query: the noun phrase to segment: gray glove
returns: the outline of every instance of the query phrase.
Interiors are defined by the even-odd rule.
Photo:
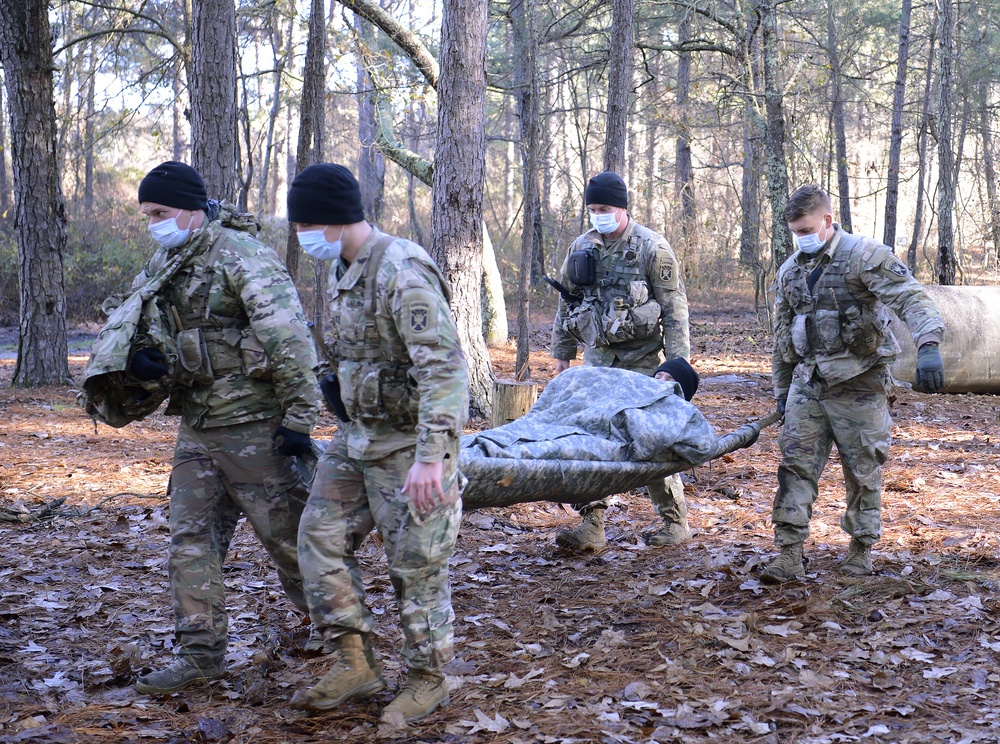
[[[924,343],[919,349],[917,354],[916,385],[920,388],[929,392],[935,392],[944,387],[944,365],[937,343]]]

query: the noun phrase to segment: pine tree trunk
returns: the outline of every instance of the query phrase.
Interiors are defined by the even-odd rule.
[[[72,383],[68,368],[63,258],[66,242],[66,218],[60,185],[56,147],[56,122],[53,92],[53,66],[48,4],[43,0],[19,0],[15,2],[0,2],[0,63],[4,71],[11,122],[12,164],[15,197],[14,220],[18,244],[18,278],[20,290],[19,339],[18,356],[13,378],[14,387],[32,387]]]
[[[831,69],[832,99],[832,117],[836,154],[836,169],[838,180],[838,200],[840,216],[840,223],[843,229],[849,233],[853,231],[850,207],[850,186],[846,145],[845,117],[842,84],[842,77],[837,42],[833,0],[827,0],[827,43]]]
[[[234,201],[238,198],[239,178],[237,131],[238,106],[237,101],[236,27],[234,0],[195,0],[192,4],[192,53],[189,89],[191,108],[192,165],[203,177],[210,197]]]
[[[5,220],[11,205],[10,185],[8,179],[6,160],[9,150],[6,133],[6,124],[8,117],[8,108],[5,104],[3,78],[0,78],[0,221]]]
[[[912,0],[902,0],[902,6],[899,30],[899,41],[897,61],[897,70],[892,109],[891,133],[887,177],[887,194],[886,198],[883,243],[895,251],[895,243],[898,217],[897,212],[901,151],[903,131],[903,110],[905,103],[905,92],[908,62],[910,35],[910,21]]]
[[[624,176],[626,172],[626,151],[628,107],[632,84],[632,58],[634,33],[633,26],[633,0],[612,0],[612,21],[608,81],[608,102],[607,125],[604,158],[604,170],[614,172]]]
[[[1000,202],[998,198],[996,182],[996,170],[993,152],[992,116],[989,104],[989,84],[984,81],[979,84],[979,97],[980,133],[982,142],[984,173],[987,191],[987,204],[989,215],[987,232],[992,243],[996,258],[1000,258]],[[984,255],[984,264],[989,262],[990,256]]]
[[[686,240],[690,240],[690,235],[695,219],[694,184],[694,176],[690,136],[689,105],[691,77],[691,52],[683,52],[678,55],[677,90],[676,100],[678,123],[678,134],[676,144],[676,169],[675,192],[680,205],[682,233]],[[691,39],[692,31],[692,19],[691,12],[684,12],[679,29],[679,43],[683,44]]]
[[[439,61],[441,73],[438,89],[437,146],[434,164],[431,254],[451,283],[453,311],[457,321],[460,340],[469,365],[470,413],[476,416],[489,416],[493,377],[482,333],[481,307],[483,190],[484,186],[487,5],[476,0],[444,0]]]
[[[937,120],[938,148],[938,260],[937,271],[939,284],[950,285],[955,283],[957,269],[954,248],[953,212],[955,193],[953,139],[952,130],[953,94],[952,65],[955,52],[954,43],[955,15],[952,0],[941,0],[939,26],[940,47],[939,100]]]
[[[916,253],[921,237],[924,206],[927,163],[927,139],[931,121],[931,106],[934,53],[936,48],[936,29],[931,32],[928,44],[928,59],[925,71],[923,106],[917,140],[918,173],[913,230],[907,253],[907,263],[912,273],[916,271]]]
[[[361,190],[363,208],[368,219],[377,224],[381,223],[385,175],[385,158],[376,145],[377,113],[374,99],[376,92],[373,88],[373,83],[368,73],[366,65],[359,61],[357,68],[358,102],[358,129],[360,146],[358,165],[358,178]],[[364,48],[361,54],[374,54],[377,41],[372,25],[356,13],[354,19],[355,30]]]
[[[523,206],[522,235],[518,287],[517,345],[514,380],[523,381],[530,379],[529,356],[530,326],[530,300],[532,265],[536,238],[536,227],[540,222],[540,208],[538,183],[540,107],[537,63],[538,39],[535,24],[536,11],[534,0],[514,0],[511,9],[515,59],[515,83],[517,87],[517,108],[520,127],[523,174]]]
[[[322,140],[316,133],[321,130],[318,121],[323,117],[323,103],[325,96],[325,66],[324,62],[326,41],[325,12],[323,0],[312,0],[311,5],[305,64],[299,116],[299,127],[294,174],[290,175],[290,180],[307,167],[317,162],[321,156]],[[295,229],[289,229],[286,251],[286,268],[294,281],[298,276],[301,250]]]
[[[779,64],[777,42],[776,0],[759,0],[758,10],[761,14],[763,79],[766,114],[766,127],[764,136],[768,170],[768,188],[772,218],[772,250],[775,266],[780,266],[791,252],[792,244],[785,216],[785,205],[789,195],[787,169],[784,144],[785,140],[784,120],[778,71]]]

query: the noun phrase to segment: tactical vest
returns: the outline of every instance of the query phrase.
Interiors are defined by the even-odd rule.
[[[847,351],[858,357],[871,357],[887,340],[888,316],[884,306],[876,299],[866,300],[853,296],[847,284],[851,253],[862,242],[863,238],[845,233],[832,258],[816,281],[811,292],[808,286],[809,269],[797,262],[781,276],[782,289],[795,315],[791,329],[791,347],[798,359],[785,359],[790,362],[822,356],[837,355]],[[874,244],[862,250],[861,265],[867,265],[879,247]]]
[[[174,384],[179,387],[194,387],[212,384],[217,379],[228,374],[240,374],[251,378],[266,380],[271,378],[271,367],[266,352],[250,325],[249,318],[242,312],[234,317],[223,316],[211,309],[209,300],[218,269],[218,257],[226,241],[226,235],[222,232],[205,253],[197,257],[181,271],[165,292],[168,308],[175,332],[177,360],[175,365]]]
[[[394,236],[382,234],[371,248],[363,274],[354,287],[335,296],[330,305],[335,332],[328,348],[332,363],[338,370],[343,401],[351,419],[378,418],[413,426],[418,422],[419,393],[411,359],[405,345],[400,341],[384,338],[379,332],[376,318],[378,298],[378,271],[386,251],[397,240]],[[436,265],[422,261],[423,265],[432,271],[437,278],[446,301],[450,304],[451,295],[446,281]]]
[[[597,265],[596,284],[580,286],[582,300],[570,303],[565,318],[564,327],[567,332],[586,347],[604,347],[635,340],[649,339],[652,349],[660,345],[660,305],[651,295],[651,288],[642,265],[643,239],[633,231],[627,240],[625,250],[617,250],[603,256],[598,239],[588,235],[581,250],[591,252]]]

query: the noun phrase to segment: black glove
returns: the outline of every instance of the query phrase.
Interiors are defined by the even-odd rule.
[[[272,437],[279,453],[285,456],[293,456],[300,457],[310,451],[312,446],[310,436],[299,432],[288,429],[283,426],[279,426]]]
[[[351,421],[341,396],[339,380],[335,374],[328,374],[319,379],[319,387],[330,410],[335,413],[339,420],[346,423]]]
[[[777,412],[783,416],[784,416],[785,412],[786,404],[786,399],[784,398],[776,401],[777,407]]]
[[[916,385],[929,392],[935,392],[944,387],[944,365],[937,343],[925,343],[919,349],[917,354]]]
[[[156,380],[168,374],[170,369],[166,362],[166,355],[154,348],[146,348],[136,352],[129,363],[129,372],[132,376],[141,381],[147,381]]]

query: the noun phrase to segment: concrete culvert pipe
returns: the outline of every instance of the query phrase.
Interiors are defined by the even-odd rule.
[[[945,386],[941,392],[1000,394],[1000,287],[986,286],[944,286],[932,285],[924,287],[936,304],[945,322],[945,338],[940,348],[945,368]],[[917,351],[909,331],[899,318],[891,314],[891,328],[903,351],[890,368],[898,380],[914,384]]]

